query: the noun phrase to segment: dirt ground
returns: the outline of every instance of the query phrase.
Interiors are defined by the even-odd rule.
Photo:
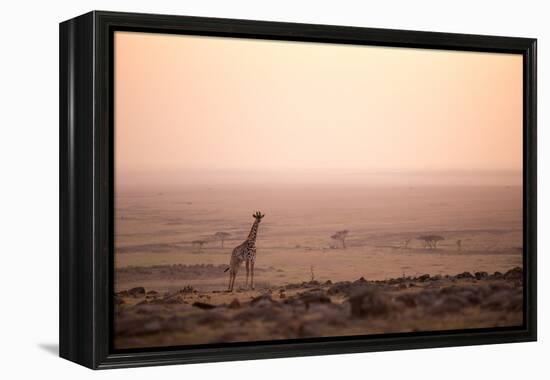
[[[199,291],[190,286],[175,291],[162,293],[138,287],[118,292],[115,298],[116,308],[116,331],[115,348],[153,347],[182,345],[354,335],[514,326],[522,325],[522,270],[518,267],[503,273],[467,272],[452,276],[431,276],[407,277],[378,281],[368,281],[363,278],[350,282],[313,281],[274,287],[261,287],[254,290],[240,289],[234,292],[220,291]]]
[[[116,347],[122,348],[295,338],[315,336],[359,335],[394,332],[521,325],[521,282],[500,274],[522,265],[522,188],[513,186],[415,187],[375,187],[355,186],[277,187],[256,185],[252,187],[225,186],[117,193],[115,235]],[[245,239],[253,222],[252,213],[258,209],[266,214],[258,230],[254,291],[241,289],[231,294],[225,293],[228,282],[227,268],[232,249]],[[419,237],[428,233],[443,237],[435,249],[426,247]],[[331,238],[336,231],[349,230],[345,243]],[[223,243],[214,236],[218,231],[230,234]],[[243,288],[245,275],[242,267],[236,285]],[[464,272],[481,274],[473,278],[455,276]],[[345,291],[335,291],[336,287],[357,283]],[[419,280],[428,273],[430,281]]]

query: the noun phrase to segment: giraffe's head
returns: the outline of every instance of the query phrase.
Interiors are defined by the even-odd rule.
[[[257,211],[256,213],[252,215],[258,223],[262,221],[260,220],[266,215],[261,213],[262,212]]]

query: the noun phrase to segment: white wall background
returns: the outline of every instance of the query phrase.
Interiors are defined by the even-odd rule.
[[[405,0],[397,1],[253,1],[121,0],[116,2],[103,0],[57,1],[19,1],[3,2],[1,28],[0,89],[2,97],[0,116],[0,166],[2,177],[0,189],[0,255],[0,377],[5,379],[28,378],[105,378],[252,379],[308,378],[313,379],[358,379],[427,378],[460,379],[495,378],[499,379],[542,378],[550,374],[547,357],[550,350],[548,322],[549,267],[545,256],[549,248],[550,205],[546,200],[550,193],[550,152],[543,147],[550,145],[550,136],[545,127],[550,85],[549,63],[550,37],[548,1],[478,1]],[[539,39],[538,123],[539,133],[539,342],[533,343],[285,359],[103,371],[95,373],[57,357],[58,315],[58,22],[94,9],[174,14],[418,30],[535,37]]]

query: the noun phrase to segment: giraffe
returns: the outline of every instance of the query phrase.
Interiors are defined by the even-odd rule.
[[[246,263],[246,281],[245,286],[248,290],[249,273],[251,277],[251,289],[254,289],[254,267],[256,255],[256,246],[255,246],[258,228],[260,222],[265,215],[260,212],[257,212],[252,215],[255,220],[247,238],[243,243],[233,249],[229,266],[224,272],[230,271],[229,276],[229,282],[228,291],[232,293],[238,269],[244,260]]]

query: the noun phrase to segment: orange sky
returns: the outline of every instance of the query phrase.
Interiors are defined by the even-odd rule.
[[[333,172],[343,169],[357,172],[474,170],[521,170],[522,161],[522,56],[517,55],[322,44],[122,32],[115,32],[115,142],[117,176],[163,172],[248,170],[278,173],[303,171]]]

